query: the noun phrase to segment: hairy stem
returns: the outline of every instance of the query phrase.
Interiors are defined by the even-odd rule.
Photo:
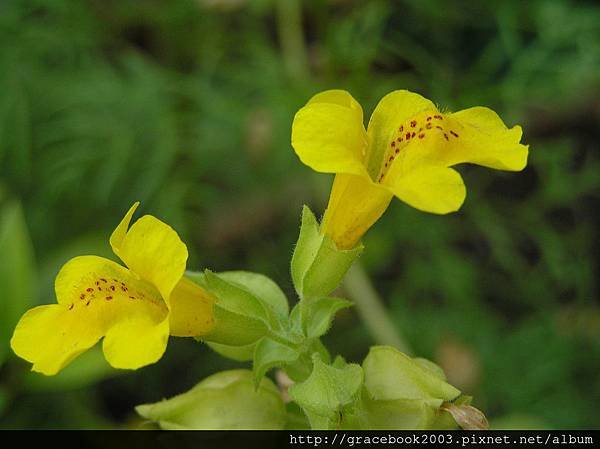
[[[363,319],[369,332],[376,343],[388,345],[395,347],[405,353],[410,355],[411,351],[410,347],[391,320],[387,311],[364,269],[359,262],[355,262],[348,272],[343,283],[343,287],[347,297],[353,301],[360,315]]]

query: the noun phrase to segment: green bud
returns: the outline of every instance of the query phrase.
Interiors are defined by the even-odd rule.
[[[304,206],[302,216],[301,229],[291,262],[291,273],[295,288],[301,299],[309,299],[326,296],[336,289],[352,264],[358,258],[363,248],[361,244],[351,250],[339,250],[333,241],[328,237],[320,233],[319,226],[315,217],[308,207]]]
[[[372,348],[363,363],[364,377],[364,387],[358,404],[343,416],[341,428],[378,429],[426,429],[455,427],[450,415],[442,408],[443,404],[460,401],[460,391],[446,382],[444,372],[434,363],[424,359],[413,359],[392,347],[386,346],[377,346]]]
[[[316,353],[313,359],[313,371],[305,381],[291,386],[289,390],[290,397],[303,408],[313,429],[334,429],[339,421],[340,410],[345,406],[355,401],[362,385],[363,379],[363,372],[360,366],[355,364],[346,364],[342,366],[338,363],[338,367],[325,364]]]
[[[157,422],[161,428],[183,430],[189,429],[210,430],[283,430],[286,419],[286,410],[277,387],[265,377],[255,390],[252,372],[248,370],[232,370],[218,373],[208,377],[187,392],[167,400],[151,404],[138,405],[135,409],[142,417]]]
[[[433,406],[439,407],[445,401],[452,401],[460,396],[460,391],[445,381],[438,370],[432,369],[432,361],[425,365],[421,359],[416,361],[393,347],[385,346],[374,346],[370,351],[363,363],[363,367],[365,374],[365,387],[373,399],[380,400],[412,399],[425,401]]]

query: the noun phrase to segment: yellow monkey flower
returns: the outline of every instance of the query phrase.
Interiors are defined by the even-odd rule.
[[[196,336],[208,333],[213,327],[213,300],[210,294],[184,276],[188,254],[186,246],[171,227],[152,216],[143,216],[129,228],[130,221],[139,203],[135,203],[111,235],[110,242],[113,251],[125,264],[127,268],[108,259],[90,255],[75,257],[62,267],[55,280],[57,304],[38,306],[26,312],[17,325],[11,340],[11,346],[16,354],[33,364],[32,370],[48,375],[56,374],[77,356],[94,345],[103,337],[103,351],[108,362],[115,368],[134,369],[156,362],[165,351],[169,335],[178,336]]]
[[[527,164],[528,146],[520,144],[522,133],[520,126],[508,128],[494,111],[484,107],[474,107],[454,113],[443,113],[429,100],[417,94],[404,90],[394,91],[384,97],[376,107],[365,131],[362,108],[348,92],[340,90],[329,90],[316,95],[296,114],[292,127],[292,146],[302,162],[317,171],[336,174],[327,208],[321,226],[321,232],[331,237],[340,249],[353,248],[367,230],[380,218],[394,196],[413,207],[426,212],[444,214],[459,210],[467,194],[462,178],[451,166],[467,162],[502,170],[521,171]]]

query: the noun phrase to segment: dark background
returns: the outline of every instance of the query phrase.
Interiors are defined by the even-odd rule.
[[[421,213],[396,200],[364,240],[367,249],[361,261],[389,309],[389,316],[417,354],[441,363],[453,383],[471,395],[496,427],[593,428],[599,425],[600,379],[599,238],[600,9],[593,2],[545,1],[331,1],[263,0],[31,1],[1,0],[0,11],[0,428],[89,428],[140,427],[132,406],[184,392],[206,375],[241,364],[225,360],[191,339],[172,339],[161,362],[131,373],[110,369],[96,346],[54,379],[30,373],[28,364],[14,356],[7,344],[19,315],[34,304],[55,302],[52,282],[61,265],[76,254],[111,256],[107,238],[133,201],[141,200],[143,213],[152,213],[176,228],[190,249],[189,269],[245,269],[264,273],[276,280],[295,302],[288,266],[304,202],[320,215],[326,204],[332,176],[316,174],[299,162],[289,144],[292,116],[314,93],[330,88],[348,89],[363,105],[367,118],[381,96],[399,87],[419,92],[451,111],[482,104],[494,108],[510,126],[521,123],[530,151],[529,166],[521,173],[504,173],[473,166],[459,166],[468,187],[468,197],[460,212],[442,217]],[[355,309],[341,313],[326,341],[332,351],[359,363],[374,342]]]

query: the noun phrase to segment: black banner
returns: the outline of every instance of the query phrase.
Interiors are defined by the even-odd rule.
[[[61,449],[68,447],[126,449],[142,448],[147,449],[255,448],[265,449],[295,448],[299,449],[347,447],[366,448],[433,447],[466,448],[512,447],[521,448],[545,446],[550,447],[596,447],[600,441],[600,431],[571,431],[567,430],[555,431],[393,431],[188,431],[11,431],[5,432],[6,441],[14,441],[20,447],[26,447],[30,444],[41,444],[61,447]]]

